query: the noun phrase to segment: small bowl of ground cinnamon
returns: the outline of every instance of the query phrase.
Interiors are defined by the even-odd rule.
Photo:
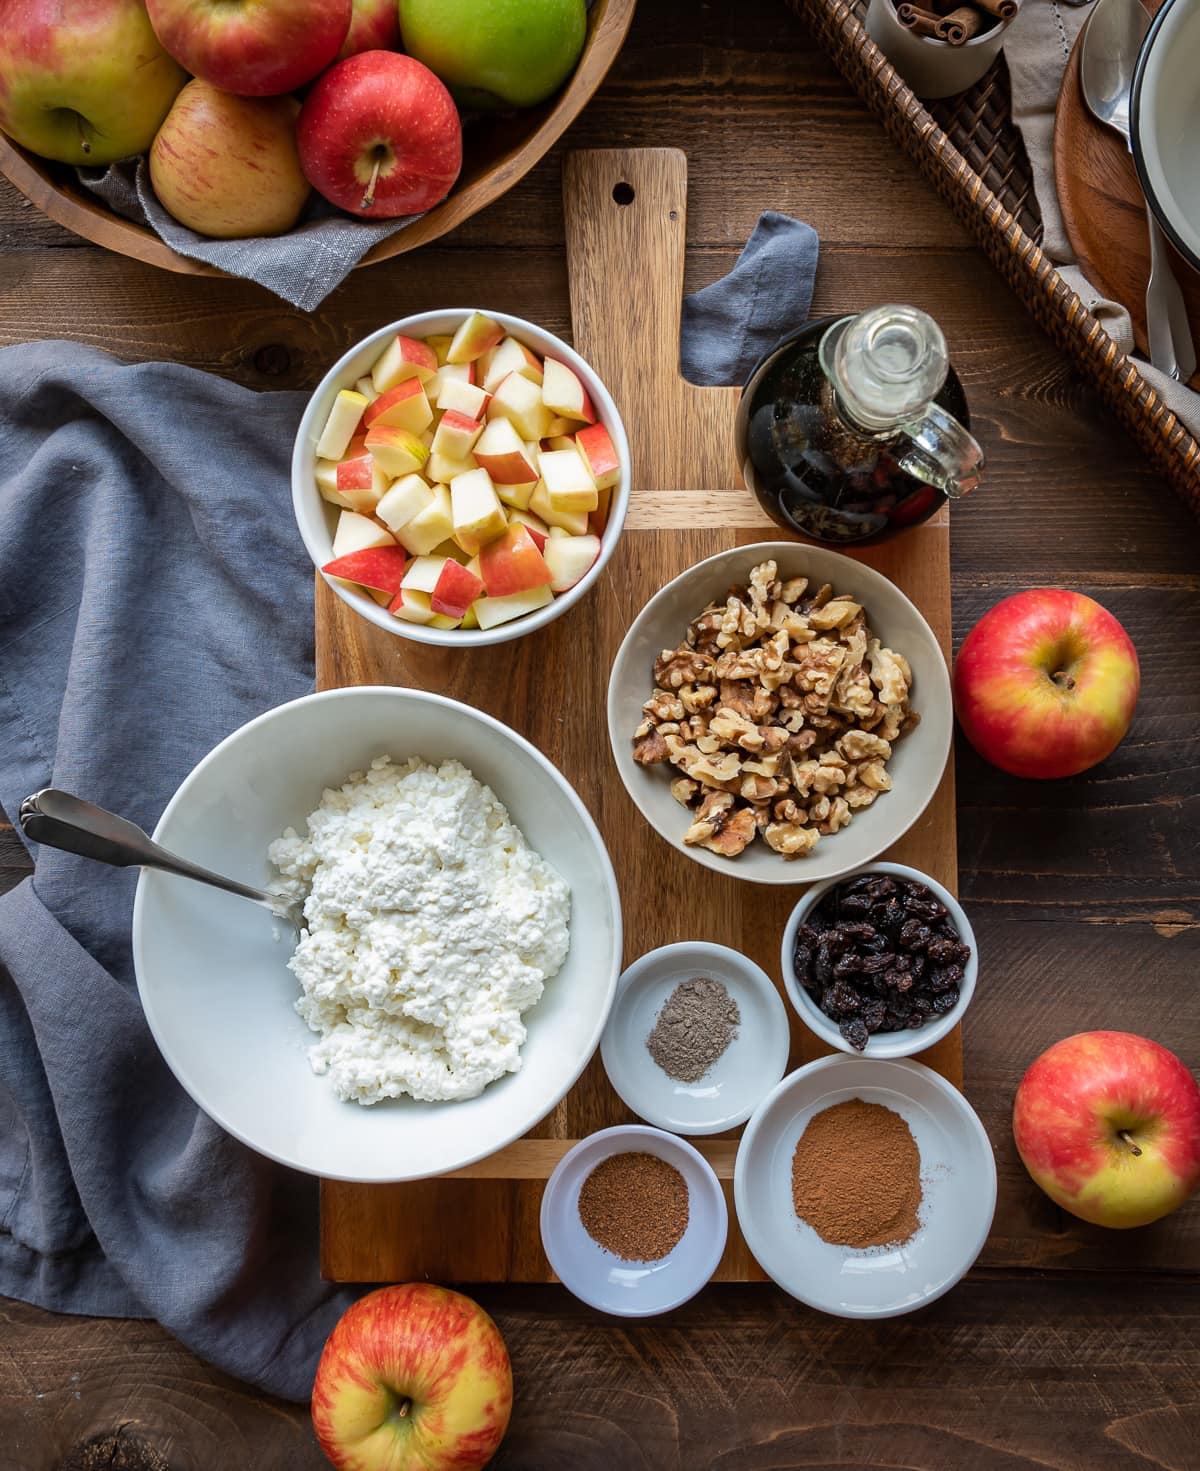
[[[640,957],[622,974],[600,1047],[612,1087],[632,1111],[653,1125],[686,1135],[708,1135],[741,1125],[786,1071],[790,1039],[787,1011],[776,987],[760,966],[732,948],[700,941],[688,941],[661,947]]]
[[[630,1125],[604,1129],[580,1141],[563,1157],[547,1181],[539,1216],[543,1246],[553,1271],[572,1293],[591,1306],[614,1315],[643,1317],[664,1313],[688,1300],[708,1282],[721,1259],[729,1226],[724,1194],[712,1168],[698,1151],[675,1135],[646,1126]]]
[[[982,1124],[962,1094],[933,1070],[911,1059],[884,1060],[837,1054],[809,1064],[788,1075],[764,1100],[744,1130],[735,1165],[735,1201],[740,1227],[759,1265],[783,1290],[816,1309],[851,1318],[884,1318],[909,1312],[940,1297],[961,1279],[978,1256],[990,1229],[996,1201],[996,1170],[991,1146]]]

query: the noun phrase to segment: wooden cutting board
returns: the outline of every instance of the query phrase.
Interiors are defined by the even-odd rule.
[[[686,231],[686,157],[677,150],[585,151],[567,156],[563,178],[574,344],[605,380],[623,415],[632,447],[632,498],[623,538],[599,586],[571,612],[539,633],[488,650],[440,650],[389,635],[360,619],[316,579],[317,686],[383,683],[421,687],[473,704],[517,729],[548,755],[574,784],[605,835],[620,885],[625,927],[625,964],[658,945],[689,938],[725,943],[753,957],[778,983],[782,926],[801,888],[762,888],[695,865],[653,832],[629,801],[610,759],[605,728],[605,695],[610,661],[635,614],[658,588],[696,561],[727,547],[780,536],[740,484],[732,443],[738,388],[697,388],[680,378],[678,345]],[[574,1139],[633,1117],[610,1088],[598,1052],[574,1090],[528,1137],[454,1177],[396,1185],[321,1184],[322,1274],[333,1280],[382,1282],[422,1277],[461,1282],[554,1280],[539,1239],[538,1210],[545,1179]],[[884,547],[863,551],[861,557],[897,582],[925,613],[948,656],[951,642],[948,520],[945,513]],[[949,768],[932,805],[890,856],[920,868],[955,890],[957,875],[953,772]],[[763,1279],[734,1222],[731,1180],[738,1130],[697,1144],[725,1182],[730,1201],[730,1238],[717,1275],[722,1281]],[[920,1056],[958,1085],[961,1081],[961,1038],[957,1031]],[[792,1016],[793,1067],[827,1050]],[[481,305],[504,309],[503,296]]]
[[[1121,137],[1092,116],[1084,101],[1080,79],[1083,32],[1073,47],[1063,77],[1055,116],[1054,155],[1056,189],[1067,238],[1086,277],[1102,295],[1127,307],[1136,344],[1143,355],[1149,357],[1145,297],[1150,270],[1150,255],[1145,200],[1132,156]],[[1185,300],[1195,342],[1200,346],[1200,276],[1167,241],[1164,247]],[[1192,387],[1200,390],[1200,368],[1189,381]],[[1160,7],[1160,0],[1150,0],[1146,7],[1153,15]]]

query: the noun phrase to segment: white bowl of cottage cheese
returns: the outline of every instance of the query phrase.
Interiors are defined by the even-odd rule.
[[[228,737],[186,777],[155,830],[157,841],[197,862],[303,902],[306,922],[300,937],[238,898],[154,872],[142,873],[135,902],[133,938],[138,987],[149,1024],[169,1066],[200,1107],[237,1138],[275,1160],[325,1177],[363,1181],[411,1180],[463,1168],[524,1134],[563,1098],[596,1050],[613,999],[621,954],[620,898],[603,840],[575,791],[546,757],[508,728],[473,708],[422,691],[366,686],[312,695],[269,712]]]

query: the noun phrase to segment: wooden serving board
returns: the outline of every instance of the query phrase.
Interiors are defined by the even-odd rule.
[[[1151,268],[1145,199],[1133,159],[1121,136],[1093,117],[1083,98],[1080,74],[1083,35],[1081,31],[1068,59],[1055,111],[1054,156],[1056,190],[1068,240],[1086,277],[1104,296],[1125,306],[1130,314],[1135,342],[1143,355],[1149,357],[1145,294]],[[1200,346],[1200,276],[1166,240],[1165,248],[1186,302],[1194,340]],[[1153,14],[1160,8],[1160,0],[1153,0],[1145,7]],[[1188,382],[1200,390],[1200,368]]]
[[[624,535],[603,579],[583,603],[539,633],[486,650],[442,650],[389,635],[356,616],[317,578],[317,672],[319,688],[384,683],[426,688],[483,708],[533,741],[571,780],[602,829],[618,876],[624,915],[625,964],[658,945],[689,938],[725,943],[747,953],[780,983],[778,955],[782,928],[801,888],[766,888],[706,870],[675,851],[637,813],[613,768],[605,728],[606,685],[611,660],[634,615],[657,589],[696,561],[729,546],[780,536],[740,484],[732,442],[738,388],[698,388],[680,378],[678,344],[685,245],[686,157],[676,149],[572,153],[563,166],[574,343],[610,387],[631,434],[633,491]],[[574,1090],[528,1137],[456,1176],[400,1185],[321,1184],[322,1271],[330,1280],[383,1282],[420,1277],[462,1282],[554,1280],[538,1237],[538,1210],[545,1179],[573,1141],[603,1127],[634,1119],[609,1086],[598,1052]],[[948,655],[951,640],[948,519],[944,515],[861,557],[896,581],[924,612]],[[949,769],[929,810],[891,855],[957,887],[953,772]],[[731,1205],[729,1243],[716,1275],[721,1280],[762,1280],[734,1220],[731,1183],[738,1130],[727,1136],[695,1141],[725,1182]],[[957,1031],[920,1056],[957,1084],[961,1082],[961,1038]],[[827,1050],[792,1016],[793,1067]]]

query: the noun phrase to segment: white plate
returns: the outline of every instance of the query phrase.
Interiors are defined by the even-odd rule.
[[[977,1116],[960,1093],[931,1069],[913,1060],[885,1060],[839,1055],[820,1059],[788,1075],[762,1103],[743,1133],[735,1166],[735,1201],[740,1227],[756,1260],[778,1285],[808,1306],[848,1318],[883,1318],[906,1313],[935,1300],[957,1283],[975,1261],[990,1229],[996,1203],[996,1169],[991,1145]],[[859,1250],[825,1243],[810,1225],[797,1220],[792,1201],[791,1173],[794,1150],[811,1117],[827,1108],[853,1097],[894,1109],[910,1126],[920,1154],[923,1192],[919,1230],[902,1247]]]
[[[601,1311],[621,1316],[644,1317],[663,1313],[686,1302],[708,1282],[720,1261],[727,1235],[728,1217],[723,1191],[712,1168],[692,1146],[672,1134],[644,1126],[625,1125],[602,1130],[580,1141],[562,1158],[547,1182],[540,1211],[541,1238],[548,1260],[561,1282],[578,1298]],[[689,1189],[689,1221],[683,1236],[671,1253],[656,1263],[632,1263],[621,1260],[594,1241],[583,1226],[578,1207],[580,1189],[592,1170],[605,1158],[623,1152],[645,1152],[660,1157],[680,1171]]]
[[[600,1047],[610,1082],[629,1108],[653,1125],[685,1135],[708,1135],[743,1123],[786,1070],[790,1040],[786,1008],[767,974],[742,954],[723,946],[702,942],[682,942],[657,949],[641,957],[623,973]],[[645,1043],[664,1004],[677,984],[699,975],[721,981],[738,1006],[741,1021],[736,1036],[706,1075],[692,1084],[673,1080],[652,1058]]]

